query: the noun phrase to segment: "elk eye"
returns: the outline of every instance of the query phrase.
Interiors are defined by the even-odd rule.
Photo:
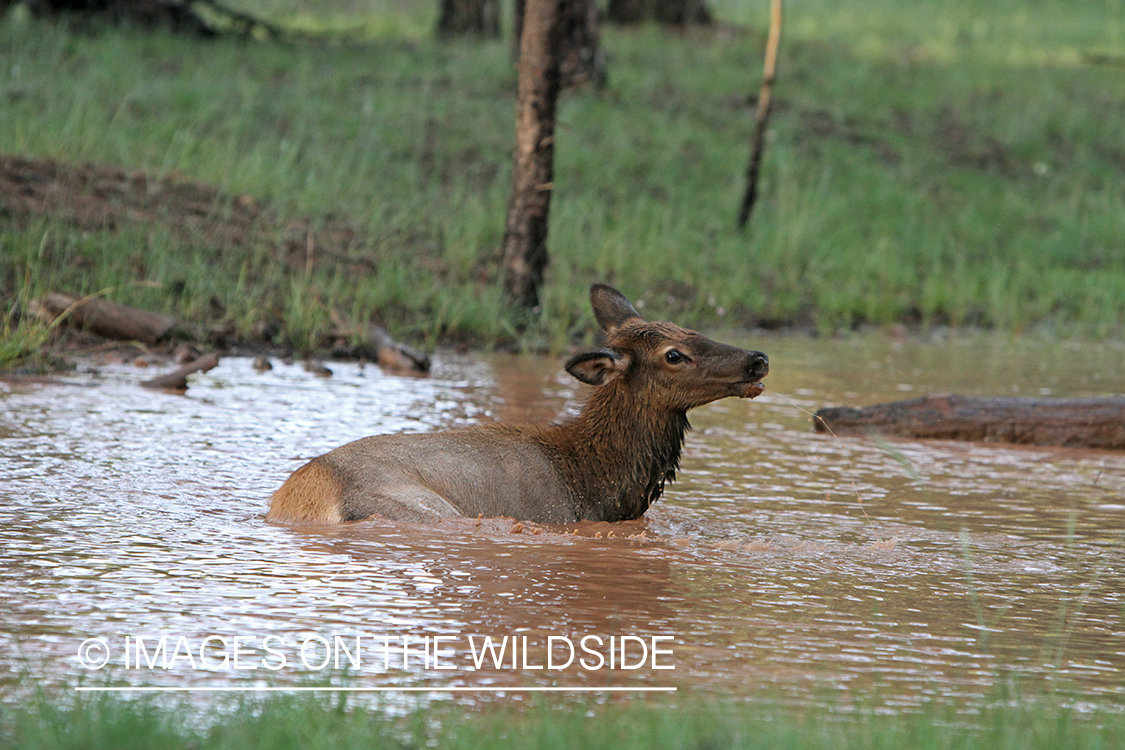
[[[666,360],[669,364],[678,364],[684,360],[684,356],[678,350],[672,349],[667,352],[665,356]]]

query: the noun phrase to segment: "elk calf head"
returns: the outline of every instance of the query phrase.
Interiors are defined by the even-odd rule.
[[[627,298],[612,288],[598,284],[591,289],[591,300],[597,321],[606,334],[605,346],[600,350],[577,355],[566,364],[567,372],[588,385],[614,387],[627,391],[653,410],[680,413],[725,397],[755,397],[765,390],[760,381],[769,371],[768,357],[762,352],[746,350],[716,342],[697,332],[666,322],[645,322]]]

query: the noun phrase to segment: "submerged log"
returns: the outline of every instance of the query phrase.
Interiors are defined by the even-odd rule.
[[[814,417],[815,431],[846,435],[873,433],[907,437],[1114,449],[1125,449],[1125,397],[1081,398],[1060,399],[977,397],[938,394],[919,398],[875,405],[863,408],[834,407],[818,409]]]
[[[205,372],[217,366],[219,362],[219,357],[212,353],[203,356],[173,372],[141,383],[141,386],[147,388],[180,392],[186,391],[188,387],[187,376],[196,372]]]
[[[177,320],[172,317],[122,305],[98,298],[84,298],[57,292],[48,295],[39,301],[35,309],[36,314],[51,322],[65,314],[63,324],[89,331],[105,338],[128,341],[138,341],[149,346],[153,345],[169,336],[177,324]]]

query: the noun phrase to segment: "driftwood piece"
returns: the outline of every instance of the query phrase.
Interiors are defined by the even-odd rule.
[[[838,435],[874,433],[917,438],[944,439],[1115,449],[1125,449],[1125,397],[1081,398],[1061,399],[978,397],[938,394],[924,397],[875,405],[863,408],[835,407],[818,409],[813,420],[817,432],[831,432]]]
[[[177,324],[177,320],[172,317],[122,305],[98,298],[84,298],[57,292],[48,295],[39,301],[35,309],[36,314],[50,322],[65,314],[64,325],[80,328],[110,339],[141,342],[150,346],[168,337]]]
[[[363,357],[374,361],[385,370],[396,374],[419,375],[430,373],[431,361],[426,354],[408,345],[396,340],[381,326],[372,322],[364,324],[351,324],[340,310],[332,310],[330,316],[336,327],[335,335],[342,339],[359,340],[359,345],[341,346],[340,352],[347,352],[348,356]]]
[[[212,353],[203,356],[173,372],[141,383],[143,387],[148,388],[181,392],[186,391],[188,387],[187,376],[197,372],[205,372],[217,366],[219,362],[219,358],[216,354]]]
[[[377,324],[369,323],[365,329],[366,339],[374,348],[378,365],[386,370],[398,373],[428,373],[431,366],[430,358],[423,353],[403,343],[394,340],[387,331]]]

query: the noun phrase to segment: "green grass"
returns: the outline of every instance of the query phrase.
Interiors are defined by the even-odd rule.
[[[44,369],[46,362],[41,359],[41,351],[50,338],[51,328],[46,324],[21,316],[11,315],[0,326],[0,367],[19,365],[30,370]]]
[[[607,705],[565,701],[495,702],[472,709],[440,703],[404,711],[351,706],[341,697],[278,696],[202,708],[101,694],[93,697],[41,698],[26,706],[0,705],[0,743],[9,750],[131,749],[194,750],[297,748],[312,750],[339,748],[495,748],[612,750],[792,748],[951,750],[985,748],[992,750],[1107,750],[1125,743],[1125,718],[1119,713],[1083,713],[1054,701],[1014,703],[959,712],[937,705],[913,711],[874,711],[869,709],[783,708],[764,704],[642,701]]]
[[[766,5],[716,0],[720,29],[676,34],[653,28],[603,30],[611,80],[605,92],[568,92],[561,105],[548,277],[541,319],[522,335],[501,300],[496,264],[508,194],[515,80],[508,41],[437,42],[429,37],[435,3],[380,1],[335,3],[320,12],[295,0],[275,0],[260,7],[274,20],[304,29],[348,29],[368,42],[209,43],[139,31],[71,32],[65,26],[13,17],[0,26],[0,152],[99,163],[210,184],[233,196],[250,195],[292,218],[347,217],[364,238],[352,252],[374,262],[371,267],[323,259],[309,271],[282,263],[272,247],[225,250],[148,225],[89,233],[46,219],[0,233],[0,293],[10,300],[28,277],[31,296],[55,288],[82,293],[114,286],[116,301],[150,307],[199,323],[227,322],[245,336],[267,321],[280,324],[279,343],[305,349],[323,343],[333,308],[354,319],[379,319],[400,336],[430,342],[458,339],[560,348],[590,325],[584,289],[603,279],[644,300],[647,312],[694,326],[812,325],[825,329],[896,322],[992,326],[1017,331],[1038,325],[1094,337],[1121,335],[1125,328],[1125,82],[1121,67],[1086,62],[1090,55],[1125,57],[1124,2],[937,0],[906,4],[882,0],[789,3],[761,200],[748,235],[732,227],[741,193],[764,37]]]

